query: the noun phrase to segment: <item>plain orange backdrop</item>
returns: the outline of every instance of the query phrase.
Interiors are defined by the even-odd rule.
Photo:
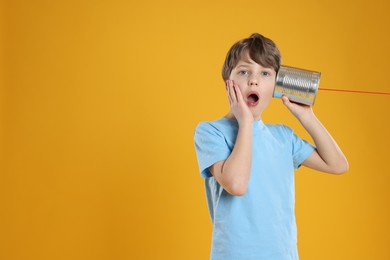
[[[322,72],[320,87],[390,92],[388,65],[390,59],[388,26],[390,22],[390,2],[383,0],[331,1],[253,1],[177,1],[78,1],[10,0],[0,2],[0,62],[0,124],[1,144],[0,157],[0,260],[137,259],[208,259],[211,237],[211,222],[208,214],[202,180],[199,175],[193,142],[193,131],[198,122],[216,119],[227,112],[228,106],[220,71],[227,51],[234,42],[257,31],[276,41],[281,51],[284,64]],[[390,259],[390,199],[388,157],[390,125],[389,120],[389,96],[337,93],[319,91],[313,110],[339,143],[350,163],[350,172],[341,176],[333,176],[302,169],[296,172],[296,208],[299,248],[301,260]],[[264,122],[289,124],[301,136],[310,139],[299,124],[282,105],[280,100],[274,99],[264,114]]]

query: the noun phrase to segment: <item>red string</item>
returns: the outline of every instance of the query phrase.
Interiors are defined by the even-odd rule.
[[[331,91],[344,92],[362,93],[367,94],[371,94],[386,95],[390,95],[390,92],[374,92],[366,91],[350,90],[335,89],[323,88],[319,88],[319,90]]]

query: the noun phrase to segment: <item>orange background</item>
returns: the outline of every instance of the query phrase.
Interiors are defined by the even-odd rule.
[[[227,112],[228,106],[220,71],[227,51],[234,42],[258,31],[277,42],[283,56],[283,64],[320,71],[322,75],[320,87],[390,92],[388,70],[390,38],[388,32],[390,5],[386,0],[361,1],[220,1],[42,1],[0,1],[1,71],[0,142],[0,260],[31,259],[208,259],[211,237],[211,222],[208,214],[202,180],[199,175],[193,142],[193,131],[198,122],[219,118]],[[351,170],[343,176],[332,176],[301,168],[296,175],[296,211],[299,234],[299,248],[301,259],[390,259],[390,209],[389,168],[387,164],[390,128],[388,108],[390,97],[319,91],[314,108],[317,115],[339,143],[349,160]],[[304,138],[309,138],[300,125],[278,100],[274,98],[264,115],[264,122],[289,124]]]

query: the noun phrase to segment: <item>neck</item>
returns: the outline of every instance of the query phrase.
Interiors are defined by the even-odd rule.
[[[233,119],[237,120],[236,119],[234,115],[230,110],[224,117],[229,119]],[[254,116],[254,120],[257,121],[261,120],[261,115],[257,115],[259,116]]]

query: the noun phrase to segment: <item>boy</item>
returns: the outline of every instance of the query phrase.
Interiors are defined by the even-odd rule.
[[[273,41],[259,34],[255,33],[233,45],[227,55],[222,72],[226,87],[230,110],[224,117],[216,121],[199,123],[195,131],[195,144],[201,175],[205,180],[205,186],[209,210],[212,220],[213,227],[211,259],[216,260],[294,260],[298,259],[297,244],[297,235],[294,211],[294,172],[301,164],[316,170],[329,173],[340,174],[348,170],[348,162],[336,143],[314,114],[311,107],[290,102],[286,96],[282,97],[283,103],[300,122],[313,139],[315,147],[296,136],[289,127],[282,125],[272,125],[264,124],[260,117],[272,98],[276,75],[281,63],[280,53]]]

